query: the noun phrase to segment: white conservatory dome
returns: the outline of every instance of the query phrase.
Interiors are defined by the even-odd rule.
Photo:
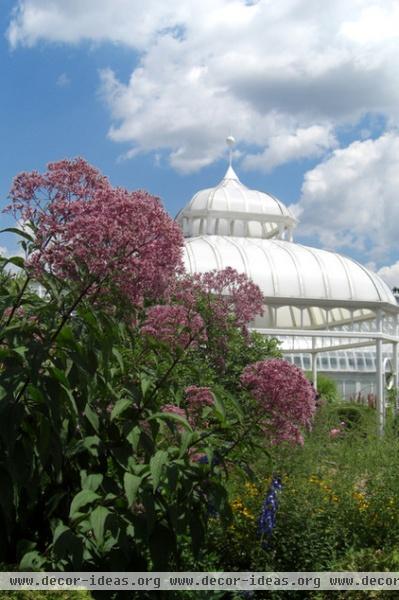
[[[374,317],[377,306],[398,311],[395,296],[380,277],[353,260],[336,253],[304,246],[293,242],[293,230],[297,222],[291,211],[279,200],[270,194],[250,189],[243,185],[230,165],[224,177],[216,187],[199,191],[177,215],[176,220],[181,225],[185,236],[184,260],[187,271],[193,273],[232,267],[241,273],[245,273],[260,287],[265,299],[265,312],[263,317],[256,320],[253,325],[257,328],[316,328],[347,323],[351,320],[362,320]]]
[[[341,394],[364,393],[365,388],[376,395],[379,414],[379,427],[382,432],[385,420],[384,388],[385,366],[386,359],[391,356],[395,385],[399,387],[399,308],[395,296],[379,276],[352,259],[339,254],[298,244],[293,241],[293,230],[297,223],[296,218],[286,206],[271,194],[249,189],[238,178],[231,165],[232,152],[230,150],[230,165],[224,177],[216,187],[199,191],[175,218],[181,226],[185,237],[184,262],[188,273],[199,273],[231,267],[251,278],[260,288],[264,297],[264,314],[249,325],[260,333],[278,337],[282,343],[281,351],[296,364],[306,359],[309,363],[300,363],[305,368],[311,367],[313,382],[317,387],[317,370],[330,366],[331,370],[358,364],[360,371],[372,363],[374,371],[366,386],[359,373],[349,374],[350,380],[342,383],[349,391]],[[229,137],[226,141],[231,148],[235,138]]]
[[[292,239],[292,231],[297,222],[290,210],[273,195],[247,188],[240,180],[230,165],[225,175],[216,187],[202,190],[196,193],[190,202],[179,213],[176,218],[177,222],[181,225],[184,235],[188,237],[206,234],[211,235],[222,235],[236,237]]]
[[[366,390],[375,396],[379,414],[379,432],[383,431],[385,420],[384,382],[386,361],[391,359],[395,385],[399,386],[399,307],[392,292],[380,277],[357,262],[340,254],[298,244],[293,241],[293,231],[297,223],[294,215],[282,202],[270,194],[249,189],[239,180],[231,165],[232,153],[230,149],[230,165],[224,177],[216,187],[198,191],[176,217],[185,235],[184,262],[188,273],[199,273],[231,267],[251,278],[260,288],[264,297],[264,314],[251,323],[251,328],[263,334],[278,337],[282,343],[281,350],[288,359],[304,368],[311,369],[314,384],[317,388],[317,371],[327,369],[329,375],[337,370],[348,370],[347,380],[343,373],[335,375],[340,382],[342,396],[352,398],[354,393],[364,396]],[[235,138],[229,137],[226,141],[231,148]],[[356,373],[349,371],[357,365]],[[367,375],[367,369],[373,368],[371,374]]]

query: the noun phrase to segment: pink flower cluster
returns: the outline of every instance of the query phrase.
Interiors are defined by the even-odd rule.
[[[6,307],[3,313],[3,318],[8,320],[12,313],[14,317],[14,318],[21,319],[25,317],[26,315],[25,309],[23,306],[19,306],[13,313],[13,307]]]
[[[161,408],[161,412],[175,414],[175,415],[180,416],[186,418],[186,413],[184,409],[172,404],[166,404]]]
[[[189,386],[185,389],[186,403],[186,407],[183,408],[173,404],[166,404],[161,409],[162,412],[169,413],[184,417],[188,420],[189,424],[193,427],[201,425],[206,427],[207,425],[206,421],[201,422],[203,408],[214,405],[214,398],[210,388],[206,387]]]
[[[262,427],[269,437],[272,443],[280,443],[286,441],[303,444],[301,429],[311,427],[316,406],[314,389],[305,377],[300,369],[285,360],[279,359],[272,359],[255,363],[246,367],[241,376],[241,381],[243,385],[258,402],[260,410],[264,412],[264,418],[262,422]]]
[[[176,304],[177,305],[158,305],[150,307],[146,313],[146,320],[141,328],[141,332],[151,336],[168,344],[173,350],[177,347],[185,349],[190,347],[194,347],[199,343],[206,341],[207,337],[204,322],[201,316],[197,313],[192,311],[185,306]]]
[[[12,201],[11,208],[16,216],[32,220],[36,226],[36,251],[31,254],[28,264],[39,279],[43,271],[49,271],[60,277],[80,282],[83,278],[93,282],[91,291],[99,296],[115,292],[135,305],[141,305],[144,299],[155,299],[161,297],[181,265],[181,251],[183,239],[179,226],[167,215],[158,199],[143,191],[130,192],[120,188],[112,188],[107,179],[82,159],[76,159],[50,164],[45,174],[23,173],[16,178],[10,194]]]
[[[5,210],[11,210],[16,218],[38,222],[46,211],[54,207],[59,213],[62,209],[68,219],[68,207],[75,201],[86,201],[91,200],[94,194],[100,190],[110,189],[109,180],[95,168],[90,165],[82,158],[77,158],[72,160],[63,160],[48,164],[47,172],[43,174],[36,171],[19,173],[14,179],[10,194],[12,204]]]
[[[210,302],[214,319],[222,326],[231,318],[238,327],[245,327],[258,314],[263,315],[263,297],[260,288],[255,284],[244,274],[239,274],[234,268],[228,267],[220,271],[216,270],[200,274],[194,275],[193,279],[194,283],[198,284],[202,293],[208,297]]]
[[[341,422],[338,427],[334,428],[332,428],[329,432],[329,437],[333,439],[334,439],[343,435],[345,432],[346,423],[345,422]]]
[[[185,395],[189,410],[200,410],[204,407],[209,406],[213,406],[214,402],[214,398],[210,388],[208,387],[204,387],[190,386],[185,389]]]

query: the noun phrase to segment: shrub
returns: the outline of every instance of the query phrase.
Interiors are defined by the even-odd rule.
[[[331,403],[339,401],[340,399],[336,382],[329,377],[321,373],[317,373],[317,391],[321,399],[326,402]],[[307,370],[306,375],[307,379],[311,381],[313,380],[313,373]]]
[[[254,358],[263,360],[269,347],[247,333],[245,324],[261,310],[262,298],[259,288],[232,269],[190,277],[182,273],[180,257],[182,237],[157,200],[145,194],[115,189],[94,169],[80,160],[53,163],[44,175],[34,173],[18,175],[11,194],[14,213],[28,221],[21,234],[28,258],[2,259],[3,272],[0,281],[0,488],[0,513],[1,559],[24,569],[138,570],[180,568],[188,545],[194,559],[202,545],[212,512],[216,512],[224,526],[231,517],[225,476],[236,462],[246,469],[246,457],[259,439],[258,402],[239,385],[238,374]],[[17,278],[6,273],[8,262],[22,270]],[[226,360],[234,363],[236,372],[226,376]],[[242,359],[233,358],[233,346],[240,349]],[[291,423],[293,416],[288,407],[284,413]],[[262,408],[273,414],[273,402]],[[42,293],[36,292],[39,281]]]

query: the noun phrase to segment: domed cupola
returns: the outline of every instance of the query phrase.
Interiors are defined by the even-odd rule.
[[[216,187],[202,190],[196,193],[189,203],[179,213],[175,219],[181,226],[185,237],[193,237],[201,235],[219,235],[235,237],[258,238],[268,239],[272,238],[292,241],[292,232],[297,222],[291,211],[273,195],[248,188],[241,182],[231,165],[231,159],[230,164],[224,177]],[[234,143],[234,139],[230,137],[226,140],[230,146]]]

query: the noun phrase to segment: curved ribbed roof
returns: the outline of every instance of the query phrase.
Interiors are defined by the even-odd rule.
[[[353,260],[335,253],[279,240],[270,240],[251,238],[239,238],[224,236],[200,236],[185,240],[185,261],[187,269],[191,272],[203,272],[213,269],[222,269],[229,266],[235,268],[238,272],[246,273],[261,289],[266,298],[289,298],[362,302],[382,302],[396,304],[395,296],[381,278]]]
[[[262,322],[258,319],[255,325],[259,327],[268,327],[272,325],[278,327],[320,327],[328,321],[333,325],[349,320],[354,309],[359,318],[368,318],[370,314],[378,305],[387,304],[397,307],[396,299],[389,288],[380,277],[353,260],[335,253],[279,240],[204,235],[186,239],[184,253],[184,261],[188,272],[195,273],[230,267],[248,275],[260,288],[265,298],[266,305],[280,305],[279,318],[272,323],[270,315],[266,315]],[[307,307],[305,314],[299,315],[299,307]],[[328,308],[329,316],[325,315]]]
[[[296,219],[290,210],[273,195],[248,188],[241,182],[232,167],[230,166],[221,182],[215,187],[202,190],[196,193],[188,204],[177,215],[176,220],[182,227],[184,235],[188,237],[205,234],[212,235],[239,236],[255,238],[282,238],[288,230],[290,238],[296,223]]]

